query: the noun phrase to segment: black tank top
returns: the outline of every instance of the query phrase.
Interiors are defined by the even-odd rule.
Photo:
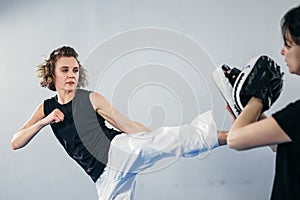
[[[73,158],[85,171],[91,178],[95,182],[102,173],[107,163],[109,149],[111,140],[117,135],[122,133],[106,126],[104,118],[96,112],[94,110],[89,97],[91,92],[77,88],[76,94],[72,101],[62,105],[63,104],[58,103],[56,96],[44,101],[44,112],[45,116],[49,115],[56,107],[64,113],[64,120],[61,122],[51,124],[51,127],[56,137],[71,158]]]

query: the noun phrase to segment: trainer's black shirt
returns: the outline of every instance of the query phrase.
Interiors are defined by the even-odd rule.
[[[76,94],[72,101],[62,105],[63,104],[58,103],[56,96],[44,101],[44,112],[45,116],[49,115],[56,107],[64,113],[64,120],[61,122],[51,124],[51,127],[56,137],[71,158],[73,158],[85,171],[91,178],[95,182],[102,173],[106,165],[108,157],[108,153],[111,141],[116,135],[121,133],[121,132],[108,128],[105,124],[104,118],[96,112],[94,110],[89,97],[91,92],[77,88]]]
[[[288,105],[287,107],[276,113],[272,115],[279,125],[292,140],[292,142],[281,144],[278,145],[276,159],[276,165],[275,176],[271,200],[300,200],[300,100],[295,102]]]

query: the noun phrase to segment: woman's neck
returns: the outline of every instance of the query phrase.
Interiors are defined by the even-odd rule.
[[[76,93],[76,90],[71,90],[73,91],[57,91],[57,101],[61,104],[65,104],[71,101],[74,97]]]

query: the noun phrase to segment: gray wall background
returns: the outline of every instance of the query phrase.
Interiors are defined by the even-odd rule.
[[[286,103],[300,97],[296,92],[297,78],[288,74],[280,50],[283,44],[280,33],[279,22],[284,13],[299,2],[295,0],[276,1],[268,0],[239,1],[235,0],[223,1],[169,0],[157,1],[135,0],[113,1],[34,1],[2,1],[0,3],[0,39],[1,77],[0,82],[1,96],[0,101],[1,109],[0,122],[0,199],[46,200],[61,199],[96,199],[96,192],[93,182],[66,154],[54,137],[49,127],[44,128],[23,150],[11,151],[10,142],[12,136],[25,122],[39,103],[45,98],[54,95],[50,91],[39,87],[39,81],[35,76],[35,66],[42,61],[42,56],[47,55],[54,49],[63,45],[70,45],[77,49],[83,63],[98,45],[112,36],[121,32],[140,27],[159,27],[178,31],[192,38],[204,47],[217,64],[227,63],[231,65],[243,66],[251,57],[264,53],[269,54],[282,65],[286,73],[284,91],[279,100],[268,113],[269,114],[283,107]],[[221,146],[203,159],[181,159],[166,167],[153,173],[146,173],[139,176],[136,189],[136,199],[148,200],[153,199],[229,199],[258,200],[269,199],[274,172],[274,154],[267,147],[241,152],[237,152]],[[222,119],[218,121],[218,127],[228,129],[231,120],[223,110],[225,104],[219,95],[214,99],[219,105]],[[152,109],[152,117],[157,118],[152,128],[161,125],[160,120],[172,120],[170,116],[178,114],[167,109],[165,119],[161,119],[161,109]],[[135,120],[148,123],[143,117],[144,113],[134,115]],[[126,108],[122,104],[117,107],[126,113]],[[190,121],[191,115],[180,122]],[[140,113],[134,109],[130,112]],[[93,73],[88,75],[93,79]]]

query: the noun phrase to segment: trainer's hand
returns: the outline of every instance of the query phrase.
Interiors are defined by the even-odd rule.
[[[62,112],[58,109],[53,110],[47,117],[46,117],[42,119],[42,122],[44,126],[49,124],[56,123],[60,122],[64,120],[64,116],[63,112]]]
[[[258,82],[260,83],[258,87],[259,88],[254,96],[255,97],[262,99],[263,103],[263,112],[269,109],[278,98],[280,95],[282,91],[283,85],[283,74],[280,70],[280,66],[274,61],[272,59],[268,59],[265,65],[266,65],[266,71],[263,73]]]
[[[274,62],[274,66],[269,66],[270,78],[269,89],[272,96],[271,103],[273,104],[279,97],[282,91],[283,85],[283,77],[284,73],[280,71],[280,66],[275,63]]]

